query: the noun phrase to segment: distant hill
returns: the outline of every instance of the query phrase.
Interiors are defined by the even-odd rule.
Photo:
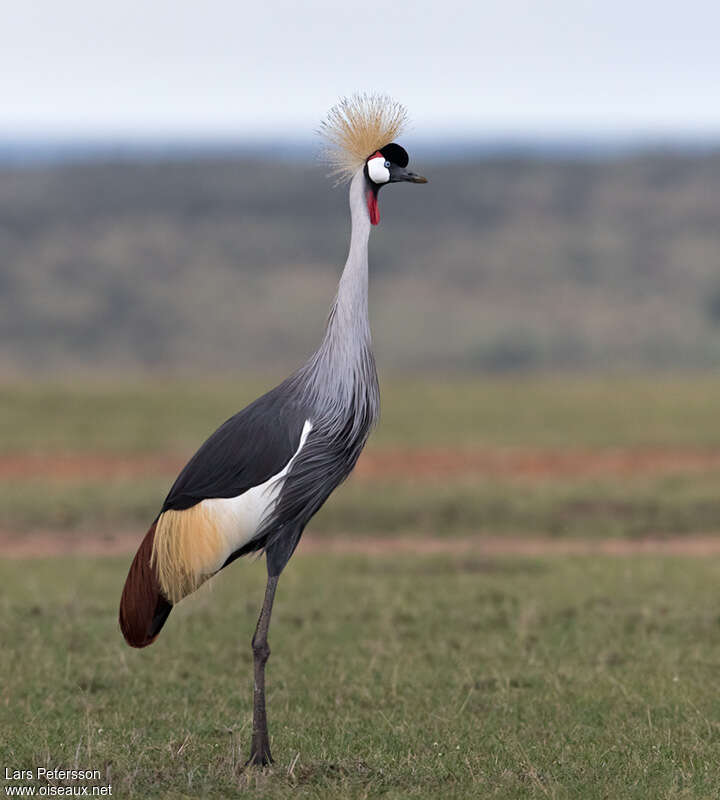
[[[495,370],[533,368],[704,367],[720,361],[720,155],[711,152],[686,155],[659,152],[601,158],[531,157],[520,154],[413,164],[430,178],[428,186],[394,186],[381,192],[382,221],[371,241],[371,313],[378,360],[385,369],[450,369]],[[345,189],[333,189],[313,160],[193,159],[176,159],[34,165],[32,169],[0,167],[0,369],[37,373],[75,368],[91,370],[179,369],[196,371],[286,369],[301,361],[317,343],[346,252],[349,227]]]

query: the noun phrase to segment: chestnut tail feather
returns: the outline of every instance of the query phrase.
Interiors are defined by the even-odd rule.
[[[119,621],[122,632],[127,643],[133,647],[142,648],[152,643],[159,633],[173,607],[162,595],[155,571],[150,564],[156,521],[152,525],[143,540],[130,567],[121,598],[119,613]]]

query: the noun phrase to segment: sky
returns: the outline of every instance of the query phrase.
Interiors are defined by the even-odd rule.
[[[331,0],[243,2],[239,0],[76,0],[2,1],[0,32],[0,136],[43,136],[236,137],[247,139],[307,139],[337,97],[359,91],[387,91],[408,107],[417,134],[432,138],[450,134],[479,137],[512,134],[549,136],[637,134],[708,136],[720,134],[720,3],[695,0],[672,4],[663,0],[551,0],[453,3],[398,0],[376,4]]]

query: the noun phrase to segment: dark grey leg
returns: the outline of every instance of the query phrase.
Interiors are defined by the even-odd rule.
[[[254,661],[253,727],[250,757],[247,764],[267,765],[273,763],[270,751],[267,723],[265,700],[265,666],[270,654],[267,638],[273,603],[279,576],[269,576],[266,588],[263,605],[252,641]]]

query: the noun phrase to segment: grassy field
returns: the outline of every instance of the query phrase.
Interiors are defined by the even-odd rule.
[[[717,560],[597,559],[483,560],[415,557],[403,560],[300,556],[293,561],[282,580],[271,637],[273,652],[269,665],[269,711],[276,765],[270,773],[241,771],[250,729],[251,668],[249,642],[262,592],[263,565],[241,563],[173,613],[162,636],[150,650],[130,651],[123,644],[116,625],[116,606],[127,563],[110,559],[38,561],[0,566],[1,689],[1,763],[13,767],[57,766],[99,769],[117,797],[508,798],[716,798],[720,792],[720,700],[713,688],[720,673],[720,564]]]
[[[636,377],[620,374],[603,377],[576,375],[465,378],[451,375],[428,378],[381,376],[382,418],[369,446],[505,446],[591,447],[684,445],[704,447],[720,445],[720,377],[712,374],[661,374]],[[166,450],[191,452],[219,423],[275,384],[276,377],[239,382],[158,377],[145,380],[69,381],[62,383],[11,383],[0,386],[0,453],[33,450],[44,452],[88,450],[121,453]]]
[[[536,377],[492,379],[383,380],[383,418],[367,449],[369,459],[395,454],[392,468],[359,470],[312,522],[312,530],[318,534],[458,536],[488,532],[527,536],[632,538],[716,531],[720,517],[720,378],[689,375],[681,377]],[[0,530],[61,529],[68,532],[104,531],[117,527],[140,530],[153,518],[178,469],[208,433],[270,384],[270,380],[241,383],[174,380],[117,384],[13,385],[0,388]],[[491,464],[451,470],[453,460],[490,455],[501,464],[526,452],[538,463],[534,470],[497,469]],[[67,464],[89,452],[111,464],[129,458],[128,468],[99,476],[93,466],[71,471]],[[593,468],[593,461],[615,451],[627,455],[625,468]],[[167,460],[156,467],[134,468],[132,459],[167,453]],[[577,467],[557,471],[552,464],[565,453],[576,454]],[[18,472],[13,460],[34,453],[32,467]],[[439,454],[445,459],[433,468]]]
[[[606,540],[720,534],[720,378],[690,376],[521,378],[384,381],[383,420],[357,472],[310,525],[317,544],[340,533],[363,542],[410,536],[419,543],[461,539],[473,546],[428,556],[390,550],[361,556],[300,547],[281,580],[271,634],[268,701],[275,767],[268,771],[242,769],[250,734],[251,666],[250,640],[263,593],[264,564],[242,560],[176,609],[156,645],[140,652],[125,647],[115,617],[130,556],[6,559],[0,566],[0,769],[96,768],[118,798],[467,798],[715,798],[720,796],[720,560],[716,557],[480,556],[483,536]],[[4,387],[0,390],[0,532],[20,539],[42,533],[93,542],[122,527],[142,536],[177,468],[207,432],[262,389],[262,380],[246,384],[169,381]]]

